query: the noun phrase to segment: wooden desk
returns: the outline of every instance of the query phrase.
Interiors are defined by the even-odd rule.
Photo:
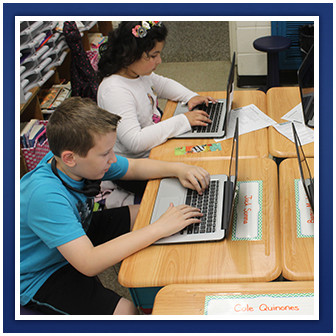
[[[136,292],[141,288],[155,287],[159,288],[168,284],[197,283],[239,282],[252,281],[270,281],[276,279],[281,273],[280,254],[279,227],[277,167],[274,161],[270,159],[243,159],[238,162],[238,175],[240,181],[257,180],[263,180],[262,227],[262,239],[253,241],[231,241],[231,232],[224,241],[203,243],[181,244],[158,246],[153,245],[146,248],[125,259],[122,263],[119,275],[119,281],[121,285],[132,289]],[[155,180],[148,183],[141,204],[134,228],[138,229],[149,224],[150,218],[159,184],[159,180]],[[213,174],[228,173],[229,165],[229,160],[206,160],[192,161],[195,165],[203,167]]]
[[[305,293],[314,293],[314,281],[275,281],[273,282],[249,283],[219,284],[177,284],[169,285],[161,289],[156,296],[153,308],[152,315],[203,315],[204,313],[205,302],[206,296],[217,295],[223,296],[226,295],[244,295],[248,294],[252,295],[265,294]]]
[[[152,149],[149,158],[171,161],[180,161],[206,159],[223,158],[230,158],[231,153],[232,139],[225,140],[218,142],[223,149],[220,151],[211,151],[181,155],[175,155],[175,148],[190,146],[210,144],[217,143],[213,138],[209,139],[171,139],[164,143]],[[239,156],[242,158],[264,158],[268,157],[268,141],[267,128],[239,136]],[[233,109],[253,104],[257,106],[262,111],[266,114],[266,96],[264,92],[254,90],[247,90],[245,91],[235,91],[232,106]],[[164,120],[172,116],[175,110],[177,103],[172,101],[168,101],[164,112],[163,119]],[[226,92],[222,91],[217,91],[215,92],[200,92],[199,95],[209,95],[217,99],[222,98],[226,98]]]
[[[283,268],[283,276],[289,280],[314,280],[314,238],[298,238],[296,220],[294,180],[300,178],[298,163],[297,159],[286,159],[281,163],[279,168],[280,202],[280,217],[281,239],[282,260]],[[314,159],[309,159],[308,157],[307,161],[311,171],[311,173],[314,177]]]
[[[280,118],[287,113],[293,108],[300,103],[300,95],[298,87],[274,87],[267,91],[267,115],[280,124],[286,121]],[[277,131],[274,127],[268,127],[268,135],[269,151],[271,155],[277,158],[281,158],[296,157],[296,153],[295,144]],[[303,146],[306,157],[314,157],[314,142]]]

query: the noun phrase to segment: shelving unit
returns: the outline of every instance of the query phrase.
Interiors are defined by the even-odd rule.
[[[51,76],[41,85],[37,85],[28,90],[24,95],[27,97],[26,101],[20,104],[20,122],[27,122],[33,119],[37,119],[44,120],[40,105],[40,98],[41,90],[50,88],[52,85],[61,83],[62,79],[66,82],[70,81],[70,74],[71,54],[70,50],[67,48],[61,51],[66,53],[66,54],[60,65],[53,67],[47,70],[53,72]],[[111,21],[89,21],[84,22],[85,28],[80,30],[82,35],[82,39],[84,50],[90,50],[90,45],[88,35],[90,33],[102,33],[103,36],[107,36],[108,34],[113,28]],[[30,47],[34,48],[31,53],[33,56],[38,46],[33,43],[28,43],[32,40],[37,37],[29,33],[21,35],[24,35],[23,42]],[[22,32],[35,24],[36,30],[43,25],[39,23],[26,21],[21,22]],[[21,156],[20,159],[21,165],[20,173],[21,177],[28,171],[22,153],[20,152]],[[55,26],[51,21],[50,25],[53,27]],[[35,34],[40,35],[36,31]],[[37,61],[35,65],[39,65]]]

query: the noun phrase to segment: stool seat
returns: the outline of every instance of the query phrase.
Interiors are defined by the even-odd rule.
[[[285,50],[289,48],[291,44],[291,40],[288,38],[283,36],[279,36],[273,35],[275,36],[267,36],[261,37],[257,39],[253,42],[254,49],[267,53],[267,81],[266,88],[261,90],[266,91],[272,87],[276,87],[280,85],[279,74],[279,52]]]
[[[289,48],[291,44],[291,40],[289,38],[282,36],[266,36],[256,39],[253,43],[253,45],[255,49],[260,51],[267,52],[272,52],[270,53],[279,52],[285,50]]]

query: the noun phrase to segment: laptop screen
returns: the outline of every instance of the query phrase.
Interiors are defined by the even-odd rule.
[[[314,126],[310,122],[314,116],[314,44],[305,57],[298,71],[298,82],[299,86],[303,112],[304,120],[305,124],[309,126]]]
[[[228,219],[230,222],[232,214],[235,196],[236,192],[238,173],[238,147],[239,125],[239,120],[237,117],[236,121],[235,130],[234,134],[233,141],[231,156],[229,170],[229,179],[232,183],[232,190],[229,196],[230,198],[230,204],[229,202],[230,211],[228,215]]]
[[[235,71],[234,73],[235,61],[235,53],[234,51],[232,60],[229,74],[228,78],[227,87],[226,108],[226,112],[224,124],[224,130],[226,135],[227,133],[227,129],[229,121],[231,109],[232,109],[233,96],[234,88],[234,77]]]
[[[231,156],[229,172],[229,177],[233,176],[237,177],[238,171],[238,142],[239,122],[239,118],[237,118],[236,121],[235,130],[234,134],[233,141]]]
[[[292,127],[293,133],[296,149],[299,165],[299,167],[302,183],[310,204],[312,208],[312,210],[314,210],[314,206],[313,201],[314,203],[313,195],[307,186],[307,181],[309,185],[310,184],[313,184],[313,180],[311,174],[305,155],[299,138],[295,127],[294,123],[292,123]]]

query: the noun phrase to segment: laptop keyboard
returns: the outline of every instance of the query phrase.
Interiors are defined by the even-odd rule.
[[[222,102],[212,103],[210,101],[207,107],[205,104],[201,104],[195,107],[194,110],[198,109],[206,112],[209,114],[209,118],[213,121],[206,126],[193,126],[192,128],[192,132],[197,133],[201,133],[216,132],[218,131],[221,112],[222,112],[224,103]]]
[[[198,194],[197,191],[188,189],[186,201],[186,204],[200,209],[203,215],[204,216],[200,217],[201,221],[200,223],[191,224],[179,232],[182,234],[193,234],[208,233],[212,233],[216,231],[217,202],[218,194],[219,182],[220,181],[216,180],[211,181],[207,190],[201,195]]]

